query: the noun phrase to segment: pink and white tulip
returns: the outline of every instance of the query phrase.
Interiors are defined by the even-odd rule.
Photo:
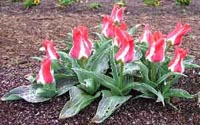
[[[115,36],[113,40],[113,44],[119,47],[120,47],[122,43],[127,41],[127,39],[131,36],[125,31],[126,29],[126,27],[122,26],[125,24],[121,25],[119,26],[121,27],[116,27],[115,30]]]
[[[102,33],[105,37],[109,38],[113,38],[115,35],[115,25],[112,18],[110,16],[106,15],[103,16],[102,29]]]
[[[182,25],[180,21],[179,24],[178,22],[175,28],[172,32],[167,35],[167,41],[171,42],[172,45],[180,45],[182,40],[182,37],[188,33],[191,29],[191,26],[190,28],[189,24]]]
[[[48,58],[45,58],[42,62],[41,67],[39,73],[36,78],[37,83],[40,84],[50,84],[54,82],[54,73],[52,69],[51,68],[51,63],[52,63],[50,58],[46,57]]]
[[[152,34],[150,30],[150,25],[148,24],[146,24],[144,30],[144,31],[140,37],[139,36],[139,41],[140,43],[144,42],[148,43],[152,41],[152,36],[151,38]]]
[[[93,45],[91,41],[89,40],[88,35],[88,31],[87,27],[83,26],[77,26],[79,27],[75,27],[72,32],[73,36],[73,45],[69,53],[70,56],[75,59],[88,58],[90,57],[92,50]]]
[[[48,40],[44,40],[43,43],[42,42],[44,49],[45,47],[47,57],[51,58],[49,59],[54,59],[58,60],[60,57],[56,50],[54,46],[53,41]]]
[[[184,72],[184,68],[183,61],[187,54],[187,51],[183,49],[176,47],[175,52],[175,54],[173,58],[170,63],[169,62],[168,69],[169,69],[173,72],[177,72],[182,73]]]
[[[123,16],[125,8],[126,7],[120,7],[119,5],[115,4],[113,8],[111,13],[111,17],[114,21],[115,22],[121,22],[123,20]]]
[[[148,61],[156,63],[161,62],[163,62],[165,59],[165,53],[166,43],[161,32],[156,32],[152,35],[150,36],[153,38],[150,38],[154,40],[152,41],[150,41],[148,45],[148,50],[146,51],[146,55],[145,55],[147,60],[150,60]]]
[[[134,57],[134,42],[133,37],[128,34],[127,32],[123,31],[122,35],[121,33],[122,37],[119,37],[119,40],[121,40],[120,42],[120,46],[118,47],[120,47],[118,51],[115,56],[115,59],[118,61],[122,61],[124,63],[128,63],[132,61],[133,61]]]

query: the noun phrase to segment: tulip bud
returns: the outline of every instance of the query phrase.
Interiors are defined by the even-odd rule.
[[[45,58],[42,62],[41,67],[39,73],[36,78],[37,83],[46,84],[50,84],[54,82],[54,73],[52,69],[51,68],[51,63],[52,63],[50,58]]]
[[[90,58],[89,57],[91,54],[92,50],[92,46],[93,46],[91,41],[88,38],[88,31],[87,27],[83,26],[77,26],[79,27],[75,27],[72,32],[73,36],[73,45],[69,53],[70,56],[75,59],[81,59],[82,57],[86,58]]]
[[[169,62],[168,69],[169,69],[173,72],[177,72],[182,73],[184,72],[184,68],[183,61],[187,54],[186,50],[176,47],[174,56],[170,63]]]

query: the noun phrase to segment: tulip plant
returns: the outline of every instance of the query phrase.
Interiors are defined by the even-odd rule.
[[[68,55],[62,52],[57,52],[54,46],[53,41],[48,40],[44,40],[43,43],[43,48],[44,48],[46,52],[46,56],[42,59],[38,58],[36,59],[42,60],[40,70],[37,76],[31,75],[27,78],[27,79],[34,84],[26,85],[25,85],[15,88],[1,98],[3,100],[14,100],[23,99],[27,101],[28,102],[35,103],[42,102],[46,101],[50,99],[54,96],[59,96],[65,93],[77,82],[75,79],[75,75],[70,68],[70,63]]]
[[[88,28],[84,26],[78,26],[73,28],[71,36],[72,40],[72,45],[68,42],[67,49],[63,51],[58,51],[55,49],[53,41],[47,40],[43,40],[43,46],[47,55],[42,59],[37,57],[36,59],[42,60],[40,70],[37,76],[33,76],[28,79],[33,83],[31,84],[18,87],[5,94],[1,99],[4,101],[22,99],[34,103],[46,101],[55,96],[59,96],[69,91],[70,99],[65,105],[62,110],[59,117],[62,119],[74,116],[87,106],[97,98],[102,96],[95,115],[92,119],[92,122],[101,123],[107,118],[118,108],[132,97],[137,98],[150,98],[162,103],[163,105],[168,104],[176,108],[170,101],[171,97],[193,98],[187,91],[181,89],[175,88],[173,86],[181,76],[187,76],[184,74],[185,68],[199,68],[199,66],[193,63],[194,58],[192,56],[188,55],[186,50],[179,47],[182,42],[182,37],[188,33],[191,29],[187,23],[183,25],[179,22],[173,31],[167,35],[162,34],[159,30],[152,33],[149,23],[144,25],[144,31],[137,39],[132,36],[141,25],[137,25],[130,29],[127,29],[127,26],[123,18],[125,8],[119,5],[115,5],[110,15],[102,15],[103,18],[101,26],[101,33],[94,32],[100,40],[90,40],[89,35]],[[130,91],[138,91],[139,95],[131,95]]]

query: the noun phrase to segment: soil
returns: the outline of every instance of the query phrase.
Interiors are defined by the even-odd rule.
[[[114,2],[111,0],[91,0],[79,2],[67,7],[58,7],[55,0],[42,0],[42,3],[38,6],[28,9],[24,9],[21,3],[15,3],[5,0],[0,2],[0,85],[0,96],[4,95],[8,91],[18,86],[22,85],[31,84],[25,80],[24,76],[31,73],[38,73],[40,63],[30,58],[34,56],[41,56],[44,54],[39,51],[43,39],[48,38],[54,40],[58,48],[62,49],[66,46],[60,41],[64,40],[68,40],[67,33],[70,32],[73,27],[79,25],[85,25],[89,27],[91,32],[96,30],[94,27],[101,22],[101,15],[110,13]],[[151,7],[145,6],[141,0],[127,0],[128,5],[125,15],[125,19],[130,26],[140,23],[148,23],[152,25],[152,28],[167,33],[173,29],[177,21],[181,21],[190,24],[192,28],[192,32],[184,38],[184,41],[182,46],[188,49],[188,53],[196,57],[195,62],[200,65],[200,0],[193,0],[190,6],[185,7],[176,5],[172,0],[162,0],[161,7]],[[200,108],[195,99],[187,100],[182,100],[174,99],[173,102],[180,110],[176,111],[168,106],[164,107],[160,104],[156,103],[152,100],[142,99],[129,99],[131,100],[121,107],[110,117],[102,124],[109,125],[128,125],[132,124],[141,125],[145,124],[166,125],[200,125]],[[63,120],[58,119],[59,113],[66,102],[69,98],[68,93],[60,97],[56,98],[44,103],[32,104],[22,101],[4,102],[0,101],[0,125],[64,125],[84,125],[91,124],[90,120],[95,113],[99,100],[95,101],[89,106],[74,117]],[[194,94],[200,91],[200,77],[198,74],[200,69],[191,69],[184,72],[189,77],[182,78],[176,86],[186,90],[193,94]],[[87,8],[89,4],[95,1],[102,3],[102,7],[96,10]]]

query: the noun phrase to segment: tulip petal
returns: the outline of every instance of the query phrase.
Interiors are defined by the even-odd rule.
[[[148,50],[146,52],[146,59],[152,62],[158,63],[159,62],[163,62],[165,59],[165,52],[166,44],[164,40],[163,36],[161,32],[155,32],[153,35],[153,39],[154,41],[148,44]]]
[[[169,62],[168,69],[169,69],[173,72],[176,72],[183,73],[184,71],[183,59],[185,58],[187,54],[186,50],[176,47],[174,56],[170,63]]]
[[[80,27],[75,27],[72,32],[73,34],[73,45],[69,53],[70,56],[75,59],[80,59],[84,57],[87,58],[89,58],[90,54],[91,56],[92,48],[93,44],[92,43],[88,38],[88,29],[84,26],[78,26]]]
[[[50,84],[54,82],[53,70],[51,70],[51,62],[50,58],[45,58],[42,62],[40,71],[39,72],[39,73],[36,78],[37,82],[37,83],[46,84]]]
[[[182,25],[181,22],[178,22],[175,28],[172,32],[167,35],[167,41],[171,42],[172,45],[180,45],[182,40],[182,37],[188,33],[191,29],[191,26],[190,28],[189,24]]]

